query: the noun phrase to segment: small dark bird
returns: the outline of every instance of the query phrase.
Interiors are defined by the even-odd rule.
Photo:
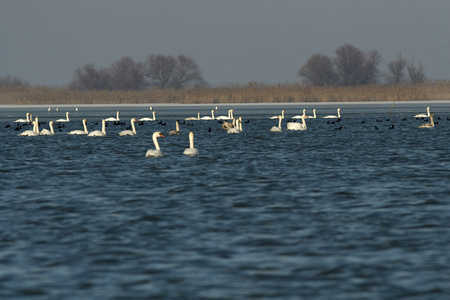
[[[362,124],[365,124],[366,122],[364,120],[360,123]]]
[[[335,128],[335,130],[342,130],[343,126],[342,125],[338,128]]]
[[[380,129],[376,126],[373,128],[376,130]]]
[[[394,124],[393,124],[388,128],[390,129],[394,129]]]

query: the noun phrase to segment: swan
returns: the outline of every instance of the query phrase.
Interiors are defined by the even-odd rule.
[[[215,119],[214,114],[214,110],[211,110],[211,116],[206,116],[201,118],[201,120],[213,120]]]
[[[219,116],[215,118],[218,120],[231,120],[232,118],[232,112],[233,110],[231,109],[229,110],[228,111],[228,115],[226,116]]]
[[[285,117],[284,112],[285,114],[285,110],[282,110],[281,116],[283,120]],[[274,116],[273,116],[268,119],[278,119],[278,115]]]
[[[26,115],[26,119],[18,119],[13,122],[20,123],[29,123],[33,121],[31,120],[30,119],[30,113],[27,112]]]
[[[197,117],[189,117],[184,120],[200,120],[200,113],[199,111]]]
[[[131,120],[131,124],[132,130],[125,130],[118,133],[121,136],[133,136],[137,135],[135,128],[134,122],[138,121],[137,120],[136,118],[132,118]]]
[[[291,118],[294,119],[301,119],[302,117],[306,117],[306,109],[303,109],[303,114],[301,115],[297,115]]]
[[[337,110],[338,116],[330,115],[323,117],[324,118],[341,118],[340,112],[341,110],[339,107]]]
[[[434,126],[434,118],[433,120],[434,113],[431,113],[429,117],[430,119],[430,123],[426,123],[422,124],[419,126],[417,127],[420,128],[433,128]]]
[[[33,130],[27,130],[19,134],[18,136],[39,136],[38,122],[38,118],[37,117],[35,121],[33,121]]]
[[[189,137],[190,147],[185,149],[183,153],[185,155],[194,156],[199,154],[198,150],[195,148],[194,147],[194,134],[191,130],[191,132],[189,132]]]
[[[305,117],[302,117],[302,123],[296,122],[288,122],[287,125],[287,130],[307,130],[306,122],[305,121]]]
[[[104,120],[107,121],[120,121],[119,115],[119,111],[117,111],[116,114],[116,118],[112,117],[110,117]]]
[[[88,122],[87,119],[83,119],[82,122],[84,130],[74,130],[68,133],[70,135],[86,135],[88,134],[87,125],[86,127],[86,122]]]
[[[426,117],[430,117],[430,107],[427,107],[427,114],[421,113],[423,114],[418,114],[412,117],[419,118]]]
[[[306,116],[306,118],[312,119],[310,118],[316,119],[316,109],[313,109],[313,116]]]
[[[176,129],[169,132],[169,135],[178,135],[180,134],[179,125],[179,120],[177,120],[176,123]]]
[[[38,134],[41,135],[54,135],[54,131],[53,126],[54,122],[50,120],[49,125],[50,130],[46,129],[42,129],[42,131]]]
[[[235,123],[233,128],[229,128],[227,131],[227,133],[232,134],[238,134],[242,132],[242,118],[240,117],[237,119],[235,119]]]
[[[139,119],[139,121],[155,121],[156,119],[156,111],[152,111],[152,116],[153,116],[152,118],[146,117]]]
[[[69,114],[71,113],[67,112],[66,113],[66,119],[57,119],[56,122],[69,122],[70,121],[69,118]]]
[[[88,134],[89,137],[102,137],[106,136],[106,120],[104,119],[102,119],[102,130],[97,130],[93,131]]]
[[[272,132],[282,132],[282,130],[281,126],[282,120],[281,115],[278,116],[279,121],[278,126],[274,126],[269,130]]]
[[[157,138],[160,137],[166,137],[160,132],[154,132],[152,136],[153,142],[155,146],[155,149],[153,150],[151,149],[147,151],[145,157],[162,157],[163,155],[160,149],[159,144]]]

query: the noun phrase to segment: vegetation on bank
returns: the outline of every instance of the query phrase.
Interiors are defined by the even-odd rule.
[[[0,87],[0,105],[65,105],[106,104],[149,104],[153,103],[170,104],[252,103],[275,103],[316,102],[360,102],[383,101],[416,101],[439,100],[450,100],[450,80],[430,83],[417,84],[375,85],[367,85],[332,87],[305,86],[301,84],[290,83],[271,85],[265,85],[257,83],[250,83],[246,85],[233,85],[226,87],[195,89],[163,89],[155,88],[148,90],[110,91],[101,90],[87,91],[77,91],[66,88],[59,88],[43,86],[24,86]]]

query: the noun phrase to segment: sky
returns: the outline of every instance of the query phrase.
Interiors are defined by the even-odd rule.
[[[76,68],[92,63],[97,68],[106,68],[121,58],[126,56],[143,63],[150,54],[187,55],[196,61],[205,80],[214,87],[234,83],[260,82],[269,84],[300,81],[297,72],[313,54],[320,53],[333,57],[337,48],[348,43],[366,52],[376,50],[382,55],[380,70],[385,71],[388,62],[397,58],[401,52],[403,58],[422,64],[429,79],[450,79],[450,0],[288,0],[127,0],[0,0],[0,77],[9,75],[18,77],[33,85],[66,86],[72,79]]]

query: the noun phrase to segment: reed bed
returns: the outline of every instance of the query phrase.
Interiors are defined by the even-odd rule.
[[[4,87],[0,88],[0,105],[65,105],[106,104],[149,104],[153,103],[168,104],[254,103],[278,103],[301,102],[346,102],[399,101],[450,100],[450,81],[444,81],[415,85],[410,84],[390,85],[368,85],[348,87],[309,87],[298,84],[284,84],[266,85],[255,83],[243,85],[236,84],[225,87],[220,87],[204,89],[187,89],[179,90],[154,88],[149,90],[135,91],[76,91],[65,88],[59,88],[44,86],[34,86]]]

